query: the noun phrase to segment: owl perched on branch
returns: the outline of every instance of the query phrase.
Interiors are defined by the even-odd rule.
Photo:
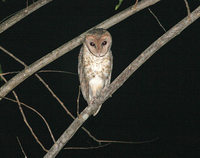
[[[109,86],[111,78],[112,67],[113,63],[113,59],[111,49],[112,42],[112,38],[110,34],[107,30],[99,28],[98,29],[94,29],[88,32],[83,42],[83,45],[80,51],[79,57],[78,60],[78,71],[81,89],[84,99],[87,101],[88,105],[96,98],[101,95],[102,90],[107,87]],[[93,115],[95,116],[99,111],[101,107],[100,105],[98,109]]]

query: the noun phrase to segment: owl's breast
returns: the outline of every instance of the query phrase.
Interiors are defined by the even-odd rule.
[[[108,78],[108,77],[111,72],[111,62],[109,54],[105,55],[107,56],[101,57],[97,57],[90,54],[92,53],[85,53],[83,63],[84,61],[84,68],[85,74],[89,80],[90,80],[95,77],[97,76],[103,79],[103,80],[107,78]]]
[[[103,69],[104,65],[103,65],[99,62],[93,62],[93,65],[92,63],[91,67],[94,73],[95,72],[101,72]]]

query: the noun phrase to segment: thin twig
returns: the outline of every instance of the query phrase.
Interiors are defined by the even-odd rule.
[[[6,30],[24,18],[36,10],[52,1],[53,0],[39,0],[29,6],[25,8],[20,11],[19,11],[14,15],[7,20],[0,23],[0,33],[4,32]]]
[[[107,143],[105,144],[93,147],[66,147],[63,149],[72,150],[88,150],[101,148],[105,147],[111,144],[112,143]]]
[[[13,13],[4,18],[0,21],[0,25],[2,23],[14,15],[15,15],[21,11],[17,11]]]
[[[164,31],[165,33],[166,31],[166,30],[157,17],[151,10],[152,9],[148,8],[149,11],[153,16],[156,20],[160,26]]]
[[[188,17],[190,17],[190,12],[191,14],[190,9],[190,8],[187,0],[184,0],[187,10]]]
[[[61,73],[68,74],[72,75],[77,76],[77,73],[70,72],[68,71],[54,70],[41,70],[36,73]]]
[[[25,158],[27,158],[27,156],[24,150],[20,141],[18,137],[16,137],[21,150]]]
[[[119,87],[121,87],[128,78],[145,62],[157,51],[168,42],[172,39],[178,35],[187,27],[200,17],[200,5],[198,8],[194,10],[191,14],[191,20],[188,20],[187,16],[186,18],[185,18],[174,26],[168,31],[154,42],[143,52],[117,77],[110,85],[109,87],[108,87],[103,91],[101,96],[95,100],[93,100],[91,104],[84,109],[80,114],[64,132],[44,157],[45,158],[51,158],[56,156],[65,145],[73,136],[76,132],[81,126],[98,108],[103,103],[108,99],[110,95],[114,93]]]
[[[36,73],[61,73],[68,74],[72,75],[77,76],[77,74],[72,72],[57,70],[41,70]],[[0,74],[4,76],[6,75],[15,74],[16,74],[20,72],[21,71],[14,71],[12,72],[5,72]],[[0,48],[1,50],[1,45]]]
[[[139,0],[136,0],[134,5],[133,6],[134,8],[132,9],[135,9],[137,7],[138,1]]]
[[[98,144],[102,144],[101,143],[99,140],[100,139],[98,139],[91,134],[85,127],[81,127],[94,141],[98,142]]]
[[[79,88],[77,100],[77,116],[79,116],[79,105],[80,93],[80,86],[79,84]]]
[[[28,0],[26,0],[26,8],[28,8],[28,4],[29,6],[28,1]]]
[[[1,46],[0,45],[0,49],[5,53],[14,59],[18,62],[25,67],[27,66],[24,62],[15,56],[10,52]]]
[[[14,74],[21,72],[19,71],[15,71],[11,72],[6,72],[0,74],[3,76]]]
[[[160,138],[158,137],[155,138],[150,140],[140,141],[128,141],[114,140],[99,140],[99,142],[104,143],[111,143],[126,144],[142,144],[147,143],[154,142]]]

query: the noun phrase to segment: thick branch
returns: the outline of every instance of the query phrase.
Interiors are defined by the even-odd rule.
[[[37,0],[39,1],[35,2],[29,6],[16,13],[16,14],[7,20],[1,23],[0,26],[0,33],[4,32],[6,30],[24,18],[36,10],[43,6],[52,1],[53,0]]]
[[[81,112],[80,116],[76,118],[68,128],[61,136],[48,152],[44,157],[46,158],[50,158],[55,157],[64,146],[72,137],[81,126],[93,113],[98,107],[100,105],[108,99],[108,97],[112,95],[118,88],[122,86],[125,81],[146,61],[147,60],[158,50],[164,45],[176,36],[180,34],[183,30],[200,17],[200,5],[197,9],[190,14],[190,18],[187,17],[173,27],[163,35],[159,38],[152,44],[142,53],[118,76],[111,84],[102,94],[103,95],[96,100],[95,100],[93,104],[92,105],[87,107]]]
[[[58,58],[66,53],[70,51],[81,44],[85,35],[87,31],[86,32],[68,42],[55,50],[51,52],[45,56],[35,62],[28,67],[25,68],[25,69],[15,76],[9,81],[0,88],[0,96],[2,97],[6,96],[9,92],[26,79],[34,73],[38,71],[40,69]],[[121,12],[108,19],[96,26],[90,29],[97,28],[97,27],[106,29],[116,24],[125,19],[131,15],[147,7],[156,3],[161,0],[143,0],[137,4],[137,8],[132,6]],[[0,100],[2,99],[1,97]]]

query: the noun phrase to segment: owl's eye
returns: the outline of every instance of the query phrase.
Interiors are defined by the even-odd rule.
[[[94,42],[90,42],[90,45],[93,47],[95,47],[95,43]]]
[[[102,44],[103,46],[107,44],[107,41],[103,41]]]

